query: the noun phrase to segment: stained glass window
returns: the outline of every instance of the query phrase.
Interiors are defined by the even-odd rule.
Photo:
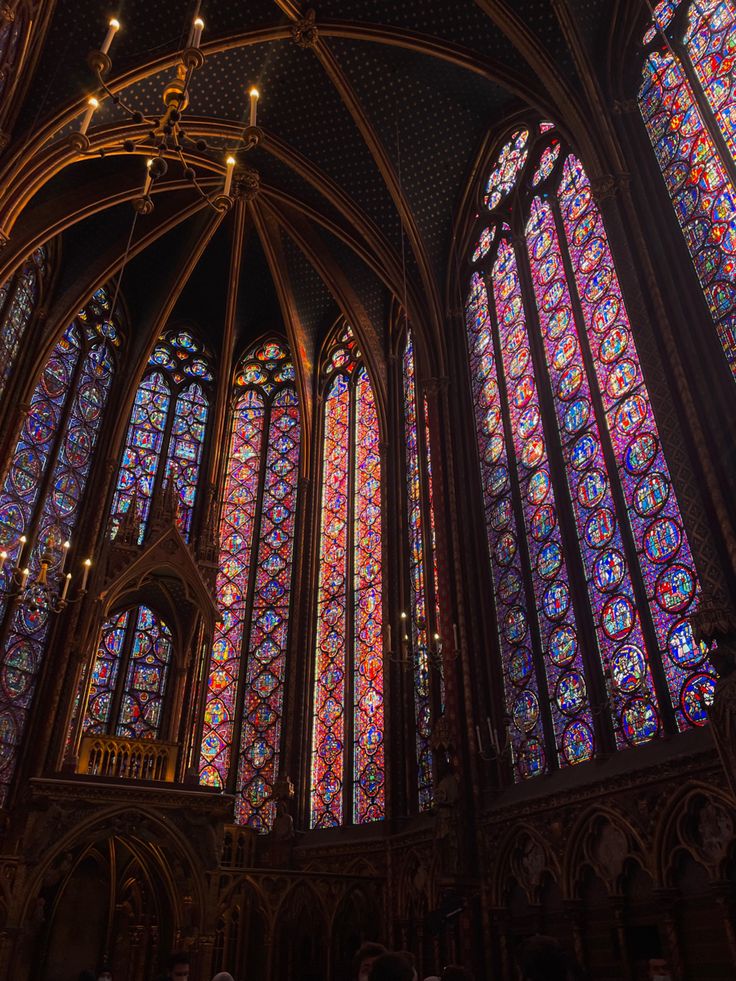
[[[1,324],[0,339],[0,397],[2,397],[13,369],[22,338],[31,320],[33,313],[39,302],[47,265],[45,249],[40,248],[27,259],[17,274],[0,287],[0,320]]]
[[[15,770],[17,754],[52,623],[49,595],[36,586],[43,561],[48,563],[48,575],[52,581],[65,557],[64,541],[72,541],[114,372],[113,348],[121,341],[116,328],[97,317],[89,305],[70,325],[48,359],[35,390],[0,492],[0,544],[8,556],[0,576],[3,592],[0,615],[4,621],[5,638],[1,654],[0,681],[0,793],[4,799]],[[32,593],[19,602],[19,589],[11,568],[17,564],[27,567]]]
[[[494,205],[496,235],[481,272],[472,275],[466,310],[470,364],[507,716],[510,720],[508,740],[517,779],[584,761],[596,754],[604,728],[594,718],[604,712],[616,749],[647,742],[662,732],[669,717],[679,729],[704,724],[715,678],[706,653],[694,641],[687,619],[697,603],[697,576],[639,362],[633,336],[603,224],[582,165],[548,126],[527,142],[528,156],[518,167],[512,189],[503,175],[504,198]],[[526,221],[523,242],[513,242],[503,217],[520,207]]]
[[[172,654],[172,635],[169,626],[157,613],[146,606],[140,606],[134,611],[126,611],[110,618],[103,624],[101,639],[93,669],[83,730],[85,734],[107,733],[134,739],[154,739],[161,736],[162,715]]]
[[[135,395],[112,506],[112,536],[116,534],[122,518],[131,507],[135,506],[139,543],[143,540],[153,498],[163,483],[173,482],[177,503],[177,524],[185,540],[189,539],[202,457],[209,407],[209,387],[213,379],[210,353],[185,329],[169,331],[160,338],[149,360],[146,372]]]
[[[417,770],[418,804],[421,811],[430,809],[433,801],[433,758],[431,739],[434,715],[432,681],[432,652],[436,647],[435,636],[439,631],[437,603],[437,574],[433,516],[431,463],[426,401],[418,399],[413,339],[408,333],[403,358],[403,384],[409,550],[410,613],[407,617],[411,631],[410,646],[413,653],[412,666],[414,677],[415,739]],[[423,414],[424,426],[419,422]],[[425,527],[425,514],[429,519]]]
[[[200,766],[200,781],[210,786],[234,789],[236,796],[236,820],[259,831],[268,831],[274,818],[273,786],[279,772],[286,676],[300,444],[300,424],[294,367],[284,343],[273,340],[259,345],[242,360],[237,377],[226,477],[220,517],[220,558],[216,593],[221,616],[211,655]]]
[[[650,28],[644,38],[648,46],[639,96],[639,107],[663,177],[694,264],[724,352],[732,372],[736,377],[736,191],[734,185],[734,163],[736,156],[736,6],[732,0],[693,0],[687,8],[684,38],[673,33],[673,18],[679,3],[659,3],[655,9],[656,28]]]
[[[350,327],[342,326],[334,337],[325,361],[322,461],[322,495],[317,606],[317,633],[313,706],[311,820],[313,827],[334,827],[349,821],[359,824],[383,818],[385,811],[383,665],[381,469],[377,412],[370,380]],[[345,786],[352,789],[351,799],[345,800]]]
[[[0,22],[0,102],[19,68],[18,58],[22,51],[22,43],[27,32],[28,22],[27,12],[21,6],[13,14],[12,19],[3,18]]]

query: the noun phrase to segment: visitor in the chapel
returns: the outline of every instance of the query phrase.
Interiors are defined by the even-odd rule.
[[[736,977],[736,35],[736,0],[318,0],[73,0],[0,0],[0,981],[721,981]]]

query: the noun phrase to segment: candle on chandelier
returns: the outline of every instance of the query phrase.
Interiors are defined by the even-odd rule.
[[[237,160],[231,155],[226,158],[226,173],[224,191],[224,196],[229,196],[231,191],[234,169]]]
[[[258,88],[252,87],[249,92],[250,100],[250,112],[249,125],[255,127],[257,119],[257,108],[259,96]]]
[[[387,622],[386,629],[387,647],[390,652],[392,646],[391,639],[392,641],[391,634],[391,624]]]
[[[147,197],[150,191],[153,179],[151,173],[151,168],[153,163],[153,159],[149,159],[146,161],[147,171],[146,179],[145,181],[143,191],[143,196]]]
[[[476,724],[475,728],[477,743],[479,752],[482,752],[482,744],[480,728]]]
[[[24,590],[26,586],[28,578],[30,574],[30,570],[27,566],[22,572],[20,588]]]
[[[63,547],[61,563],[59,571],[59,575],[63,573],[71,544],[69,540],[66,540],[63,544],[62,549]]]
[[[491,723],[490,717],[486,717],[486,723],[489,734],[490,741],[493,748],[496,753],[498,753],[498,744]]]
[[[85,592],[92,563],[90,558],[85,559],[83,564],[84,568],[83,579],[82,578],[81,591]]]
[[[88,129],[94,114],[99,105],[98,100],[93,96],[88,99],[88,107],[82,119],[79,131],[80,135],[86,135]]]
[[[67,573],[65,577],[64,584],[60,599],[63,601],[66,599],[72,577],[71,573]]]
[[[0,572],[4,567],[5,563],[8,557],[7,551],[3,550],[0,554]]]
[[[200,17],[196,17],[193,22],[193,27],[190,47],[197,48],[200,46],[202,34],[205,25],[203,19]]]
[[[103,54],[107,54],[114,38],[117,32],[120,28],[120,23],[116,18],[112,18],[109,22],[107,33],[100,50]]]
[[[21,535],[19,540],[20,548],[17,559],[17,566],[20,566],[23,558],[27,542],[27,538],[25,534]]]

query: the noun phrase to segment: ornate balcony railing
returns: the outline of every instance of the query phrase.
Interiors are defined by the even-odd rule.
[[[170,783],[175,780],[178,751],[178,744],[143,739],[137,740],[114,736],[85,736],[82,740],[77,768],[77,774],[132,780],[160,781]]]

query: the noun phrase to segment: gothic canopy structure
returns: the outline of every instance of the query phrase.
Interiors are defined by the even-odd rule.
[[[347,979],[355,952],[366,939],[413,952],[421,977],[462,962],[480,978],[512,979],[519,947],[531,933],[550,935],[595,978],[723,978],[736,971],[736,718],[736,435],[736,6],[732,0],[340,0],[160,0],[4,0],[0,15],[0,976],[65,981],[101,964],[130,981],[156,976],[174,949],[189,952],[194,977]]]

